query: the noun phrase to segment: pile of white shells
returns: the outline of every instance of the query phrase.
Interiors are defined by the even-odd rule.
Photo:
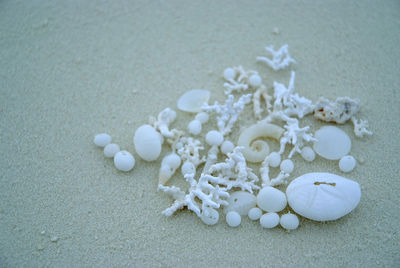
[[[253,221],[258,221],[262,228],[268,229],[280,226],[287,231],[297,229],[300,224],[299,216],[310,220],[322,222],[336,220],[352,212],[360,202],[361,194],[360,185],[354,181],[335,174],[320,172],[311,172],[293,179],[289,175],[296,169],[290,156],[282,160],[285,143],[293,144],[297,142],[286,138],[296,132],[287,125],[283,127],[271,123],[267,120],[262,120],[250,126],[242,129],[236,144],[225,138],[224,133],[216,130],[208,131],[204,138],[205,142],[224,157],[232,153],[237,145],[243,147],[243,155],[248,163],[261,163],[261,170],[268,173],[270,168],[278,168],[281,174],[273,180],[261,173],[262,187],[254,193],[247,191],[231,191],[223,210],[227,225],[231,227],[239,227],[244,216]],[[161,159],[158,183],[164,186],[180,167],[184,176],[188,174],[195,174],[197,166],[206,162],[205,157],[200,158],[195,151],[190,152],[191,157],[198,157],[191,162],[177,151],[183,146],[177,141],[183,135],[176,129],[170,130],[169,126],[176,119],[176,112],[168,107],[149,123],[139,126],[134,133],[133,142],[136,154],[144,161],[158,161],[165,140],[177,147]],[[342,130],[336,126],[328,125],[322,127],[315,132],[312,139],[306,140],[310,143],[296,150],[306,163],[311,162],[317,157],[337,162],[341,172],[348,173],[355,169],[357,162],[350,154],[352,143],[350,137]],[[321,97],[315,106],[304,98],[300,105],[306,106],[314,112],[315,119],[342,124],[351,119],[357,132],[355,136],[372,135],[370,131],[366,130],[367,120],[359,121],[353,117],[359,110],[359,99],[338,98],[335,103]],[[194,119],[187,124],[187,132],[194,137],[200,135],[205,124],[209,123],[209,112],[202,107],[210,100],[210,92],[202,89],[193,89],[183,94],[177,101],[177,108],[182,111],[195,114]],[[255,71],[247,72],[240,66],[236,68],[226,68],[223,73],[223,78],[228,82],[224,84],[229,94],[255,88],[263,96],[270,113],[270,102],[266,87],[263,88],[261,76]],[[135,158],[130,152],[121,149],[119,145],[111,142],[112,137],[104,132],[94,136],[94,144],[103,149],[105,158],[112,158],[116,169],[123,172],[130,172],[135,167]],[[266,47],[267,52],[272,53],[272,59],[258,56],[257,61],[263,62],[275,70],[283,69],[296,62],[289,55],[287,44],[275,52],[272,46]],[[219,222],[220,218],[218,210],[210,207],[206,213],[199,216],[206,225],[213,225]],[[269,142],[274,141],[281,145],[281,152],[270,152]],[[257,118],[263,110],[254,103],[260,100],[258,95],[258,99],[253,100]],[[290,181],[285,191],[278,189],[276,185],[284,185]],[[295,77],[292,72],[291,84]],[[282,98],[288,98],[288,94]]]

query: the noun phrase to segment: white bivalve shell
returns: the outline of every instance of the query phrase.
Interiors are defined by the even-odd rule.
[[[317,221],[327,221],[339,219],[354,210],[360,201],[361,195],[360,185],[356,182],[334,174],[328,173],[307,173],[297,178],[291,182],[287,188],[286,193],[289,205],[296,213],[306,218]]]
[[[188,91],[181,96],[178,100],[177,105],[178,109],[187,112],[193,113],[197,113],[202,111],[201,108],[204,104],[207,104],[210,97],[210,92],[207,90],[198,89],[194,89],[189,91]]]
[[[338,160],[349,153],[351,149],[351,141],[348,135],[342,130],[334,126],[324,126],[315,132],[315,136],[316,140],[313,147],[316,153],[322,157],[329,160]]]
[[[281,127],[271,124],[259,122],[245,129],[240,135],[237,144],[239,146],[244,146],[243,154],[247,161],[256,163],[264,160],[269,153],[269,146],[267,142],[262,140],[255,140],[261,138],[273,138],[278,140],[284,131]]]
[[[285,194],[281,191],[273,187],[267,186],[260,190],[260,191],[257,196],[257,206],[263,210],[269,212],[278,212],[282,210],[286,207],[287,203],[287,200]]]
[[[148,125],[142,125],[135,132],[133,140],[136,152],[142,159],[148,161],[152,161],[156,160],[159,156],[161,152],[162,139],[161,134],[156,131],[152,126]]]
[[[248,192],[242,191],[235,191],[237,192],[233,192],[227,200],[228,204],[224,209],[224,213],[227,213],[231,211],[235,211],[239,213],[242,217],[248,214],[249,210],[255,207],[256,203],[256,197],[252,194]]]

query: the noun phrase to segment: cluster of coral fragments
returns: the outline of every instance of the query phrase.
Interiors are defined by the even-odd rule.
[[[299,216],[312,220],[324,222],[339,219],[354,210],[360,201],[361,193],[360,186],[357,182],[335,174],[320,172],[307,173],[297,178],[290,178],[295,166],[291,158],[296,154],[300,154],[304,161],[312,162],[318,156],[335,162],[343,174],[352,171],[358,162],[349,154],[351,149],[351,139],[339,126],[349,121],[354,125],[354,136],[360,138],[373,133],[368,130],[368,122],[356,117],[360,107],[360,100],[342,96],[333,101],[322,97],[316,103],[294,92],[295,72],[291,70],[291,76],[287,86],[275,81],[272,86],[265,86],[258,71],[246,70],[241,66],[224,69],[223,75],[226,100],[222,103],[209,104],[210,91],[197,89],[188,91],[178,99],[177,107],[180,111],[193,114],[193,120],[189,122],[186,130],[172,128],[177,114],[172,108],[166,108],[158,114],[157,118],[151,117],[148,123],[137,128],[133,138],[136,154],[145,161],[155,161],[159,159],[163,147],[169,146],[170,150],[161,161],[159,172],[158,190],[168,195],[173,199],[170,206],[161,212],[166,216],[171,216],[180,210],[187,209],[193,212],[203,222],[208,225],[216,225],[223,216],[230,227],[239,227],[243,217],[259,222],[263,228],[273,228],[279,225],[286,230],[293,230],[299,227]],[[104,147],[104,155],[113,159],[116,168],[128,173],[135,166],[135,160],[132,154],[111,142],[111,137],[104,132],[95,136],[94,143],[100,147]],[[257,57],[257,61],[268,66],[276,71],[287,68],[295,64],[288,51],[288,46],[284,45],[277,51],[271,46],[265,47],[269,57]],[[233,141],[228,138],[233,131],[240,129],[236,124],[239,117],[247,105],[251,106],[257,123],[242,129],[237,140]],[[300,126],[301,119],[310,114],[327,123],[313,134],[310,130],[310,126]],[[171,177],[180,172],[187,183],[187,188],[183,189],[169,184]],[[212,116],[216,117],[217,126],[200,139],[202,129]],[[279,149],[271,152],[269,143],[277,142]],[[269,172],[277,168],[276,176],[272,177]],[[253,167],[258,165],[258,171],[249,167],[250,162]]]

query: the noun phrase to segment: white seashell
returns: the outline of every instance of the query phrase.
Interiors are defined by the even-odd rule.
[[[272,124],[259,122],[245,129],[240,135],[238,141],[238,146],[242,146],[245,147],[243,151],[244,156],[249,162],[253,162],[255,163],[263,161],[269,152],[269,146],[267,142],[262,140],[255,140],[261,138],[273,138],[278,140],[284,131],[281,127]]]
[[[267,186],[260,190],[260,191],[257,196],[257,206],[263,210],[269,212],[278,212],[282,210],[286,207],[287,201],[285,194],[281,191],[273,187]]]
[[[295,214],[289,213],[282,215],[279,222],[282,227],[287,230],[293,230],[297,229],[299,225],[299,221],[298,217]]]
[[[265,214],[260,217],[260,223],[263,228],[272,228],[276,227],[279,223],[280,219],[278,214],[274,212],[270,212]]]
[[[360,185],[356,182],[334,174],[326,173],[307,173],[297,178],[291,182],[287,188],[286,193],[289,205],[296,213],[311,220],[320,221],[327,221],[339,219],[354,210],[360,201],[361,193]]]
[[[306,147],[303,147],[301,151],[301,155],[305,161],[312,162],[315,158],[315,154],[314,150],[310,147],[308,146],[304,146]]]
[[[201,112],[199,113],[195,116],[195,120],[197,120],[201,122],[203,124],[208,122],[209,118],[209,117],[208,113],[205,112]]]
[[[252,220],[256,220],[260,219],[260,218],[262,214],[262,210],[260,208],[256,207],[255,207],[251,209],[250,209],[248,213],[248,217]]]
[[[222,144],[224,140],[224,138],[222,134],[218,131],[214,130],[210,130],[206,135],[205,139],[207,144],[208,144],[211,146],[218,146]]]
[[[224,79],[229,80],[227,81],[232,80],[236,77],[237,72],[236,74],[236,71],[232,68],[229,67],[224,70],[223,75]]]
[[[136,152],[141,158],[147,161],[152,161],[156,160],[159,156],[161,152],[162,139],[160,133],[157,132],[152,126],[148,125],[142,125],[135,132],[133,140]]]
[[[198,120],[194,119],[196,120],[192,120],[188,125],[188,129],[189,133],[195,135],[199,135],[201,133],[202,129],[202,123]]]
[[[207,104],[210,97],[210,92],[207,90],[198,89],[195,89],[188,91],[181,96],[178,100],[177,105],[178,109],[182,110],[183,111],[193,113],[197,113],[202,111],[201,108],[204,104]]]
[[[339,160],[343,156],[347,155],[350,151],[351,147],[351,141],[349,137],[345,132],[338,128],[333,126],[324,126],[315,132],[315,137],[317,140],[314,144],[314,149],[317,154],[326,159],[331,160]]]
[[[221,145],[220,149],[222,153],[227,155],[228,153],[232,152],[235,147],[235,146],[231,141],[227,140],[225,140]]]
[[[341,171],[347,173],[347,172],[351,172],[355,167],[356,165],[356,161],[354,157],[350,155],[346,155],[341,158],[339,162],[339,167]]]
[[[279,153],[277,152],[274,152],[270,153],[268,157],[269,157],[269,163],[268,161],[269,166],[274,167],[278,167],[280,165],[281,161],[281,157]]]
[[[114,156],[115,154],[120,151],[120,149],[119,145],[112,143],[114,144],[109,143],[111,144],[107,144],[104,148],[104,152],[103,150],[105,156],[109,158],[115,157]]]
[[[125,171],[125,172],[129,171],[133,168],[135,164],[135,160],[131,153],[127,152],[129,151],[120,151],[114,155],[114,164],[117,169],[121,171]]]
[[[242,216],[247,215],[250,209],[255,207],[256,205],[256,197],[252,194],[248,192],[242,191],[235,191],[237,192],[233,192],[227,200],[228,204],[224,209],[224,213],[227,213],[231,211],[235,211],[239,213]]]
[[[95,145],[99,147],[104,147],[110,143],[111,141],[111,136],[109,134],[105,133],[103,133],[95,135],[94,140]]]
[[[289,159],[286,159],[281,162],[280,167],[281,171],[285,173],[291,173],[294,169],[294,165],[293,161]]]
[[[159,184],[160,184],[164,185],[172,176],[180,165],[181,163],[181,159],[177,154],[173,153],[171,153],[163,158],[160,169],[159,174]]]
[[[218,211],[212,208],[207,208],[207,210],[204,210],[201,215],[201,217],[200,217],[203,222],[208,225],[214,225],[217,223],[218,223],[219,218],[219,214]]]
[[[239,213],[235,211],[229,211],[226,216],[226,220],[227,224],[231,227],[236,227],[240,225],[241,221],[241,217]]]
[[[186,161],[182,166],[181,168],[181,172],[183,176],[187,175],[188,174],[195,174],[196,172],[196,168],[192,162]]]

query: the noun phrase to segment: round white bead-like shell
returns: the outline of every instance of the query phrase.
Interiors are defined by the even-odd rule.
[[[202,111],[201,108],[204,104],[208,103],[208,101],[210,97],[210,92],[207,90],[198,89],[195,89],[188,91],[181,96],[178,100],[177,105],[178,109],[179,109],[186,112],[197,113]]]
[[[351,149],[351,141],[348,135],[341,129],[334,126],[324,126],[315,132],[315,138],[318,139],[314,143],[313,147],[316,153],[322,157],[329,160],[339,160],[343,156],[349,153]]]
[[[147,161],[152,161],[156,160],[159,156],[161,152],[161,136],[152,126],[148,125],[142,125],[136,130],[133,141],[134,141],[135,149],[138,155],[143,159]]]
[[[248,192],[242,191],[235,191],[237,192],[233,192],[227,200],[228,204],[225,208],[223,213],[227,213],[231,211],[235,211],[239,213],[242,216],[247,215],[250,209],[255,207],[256,203],[256,197],[252,194]]]
[[[334,174],[328,173],[307,173],[297,178],[291,182],[287,188],[286,193],[289,205],[296,213],[306,218],[317,221],[327,221],[339,219],[354,210],[360,201],[361,195],[360,185],[356,182]]]
[[[287,200],[285,194],[281,191],[273,187],[269,186],[267,186],[260,190],[260,191],[257,196],[257,206],[263,210],[269,212],[278,212],[282,210],[286,207],[287,203]]]

